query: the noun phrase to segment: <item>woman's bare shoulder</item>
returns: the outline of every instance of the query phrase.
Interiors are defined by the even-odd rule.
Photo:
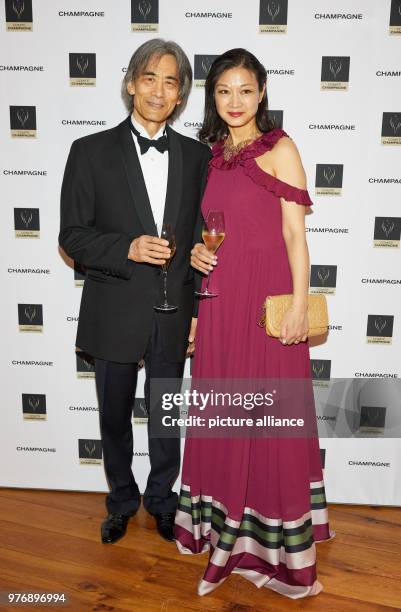
[[[294,141],[288,137],[282,137],[271,151],[272,154],[270,159],[273,166],[276,177],[281,180],[299,188],[304,189],[306,188],[306,177],[301,158],[297,147]]]

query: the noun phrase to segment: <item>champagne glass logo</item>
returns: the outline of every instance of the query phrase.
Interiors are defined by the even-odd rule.
[[[85,366],[88,371],[92,370],[92,364],[88,361],[82,357],[81,356],[81,360]]]
[[[16,114],[17,118],[20,123],[22,128],[24,128],[25,124],[27,121],[29,117],[29,111],[26,109],[21,108],[19,109],[18,109]]]
[[[370,406],[366,407],[366,412],[368,424],[371,426],[378,426],[380,422],[380,411],[378,407],[375,407]]]
[[[342,62],[335,59],[331,59],[329,63],[329,68],[335,80],[337,77],[342,68]]]
[[[382,317],[377,317],[379,318],[375,318],[374,326],[380,335],[387,325],[387,320]]]
[[[30,395],[28,402],[29,405],[34,412],[35,412],[39,405],[39,400],[37,397],[31,396]]]
[[[24,312],[25,316],[30,323],[33,321],[36,315],[36,308],[33,306],[27,306],[26,308],[25,306]]]
[[[328,268],[320,267],[318,270],[317,275],[319,279],[321,282],[322,286],[324,286],[326,281],[329,277],[330,276],[330,272]]]
[[[32,212],[25,209],[20,213],[20,217],[26,228],[29,226],[33,218]]]
[[[389,122],[390,126],[393,130],[394,134],[396,134],[400,128],[401,126],[401,120],[398,114],[396,114],[391,116]]]
[[[315,378],[320,378],[320,376],[322,373],[324,368],[323,367],[323,363],[319,362],[318,363],[314,362],[312,368],[313,373],[315,376]]]
[[[85,442],[84,447],[86,451],[90,457],[95,453],[96,446],[94,441],[93,441],[91,446],[89,443]]]
[[[144,20],[145,21],[146,21],[152,7],[151,3],[147,0],[141,0],[138,4],[138,9]]]
[[[138,404],[139,411],[145,416],[147,416],[147,413],[145,403],[143,401],[139,401]]]
[[[211,58],[205,57],[206,58],[202,58],[201,65],[203,70],[206,76],[209,72],[213,61]]]
[[[326,179],[327,184],[330,185],[332,182],[336,174],[336,169],[329,166],[326,167],[323,174],[325,179]]]
[[[381,227],[386,236],[386,238],[388,238],[394,228],[394,222],[393,222],[386,218],[382,223]]]
[[[22,14],[24,13],[25,8],[25,4],[23,0],[13,0],[12,7],[12,8],[18,19],[20,19]]]
[[[80,55],[77,57],[76,64],[77,66],[82,75],[83,76],[87,69],[89,64],[89,60],[88,56]]]
[[[267,3],[267,11],[273,22],[274,22],[276,18],[280,11],[280,4],[277,2],[272,0]]]
[[[272,122],[275,128],[277,125],[277,118],[270,110],[269,112],[269,118]]]

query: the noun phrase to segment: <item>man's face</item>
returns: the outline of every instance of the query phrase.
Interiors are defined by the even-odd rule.
[[[176,106],[182,102],[179,96],[179,79],[177,62],[174,56],[169,54],[162,55],[164,56],[151,58],[140,74],[129,83],[127,87],[128,93],[134,96],[134,115],[137,114],[144,120],[162,124],[170,117]]]

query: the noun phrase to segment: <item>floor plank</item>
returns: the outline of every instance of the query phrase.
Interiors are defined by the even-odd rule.
[[[36,610],[63,609],[77,611],[105,612],[110,611],[133,612],[260,612],[298,609],[355,612],[401,610],[401,512],[400,508],[341,505],[329,505],[330,527],[336,531],[336,537],[331,541],[317,544],[319,580],[324,584],[324,591],[317,597],[292,601],[264,588],[258,589],[238,575],[232,575],[212,593],[204,597],[198,597],[196,590],[207,559],[207,555],[181,556],[174,545],[161,540],[156,531],[154,521],[142,508],[130,522],[127,535],[116,545],[102,545],[99,536],[100,524],[105,514],[104,494],[20,489],[0,489],[0,591],[28,591],[65,592],[69,597],[68,607],[31,607]],[[16,611],[14,606],[2,606],[4,610]]]

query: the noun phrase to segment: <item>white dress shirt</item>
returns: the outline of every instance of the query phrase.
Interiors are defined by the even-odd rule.
[[[155,147],[151,147],[142,156],[136,135],[131,131],[141,167],[149,199],[154,219],[159,237],[162,228],[166,196],[168,173],[168,167],[169,155],[168,151],[161,153]],[[157,139],[162,136],[166,126],[161,127],[159,131],[151,138],[144,127],[131,116],[132,124],[143,137],[150,139]]]

